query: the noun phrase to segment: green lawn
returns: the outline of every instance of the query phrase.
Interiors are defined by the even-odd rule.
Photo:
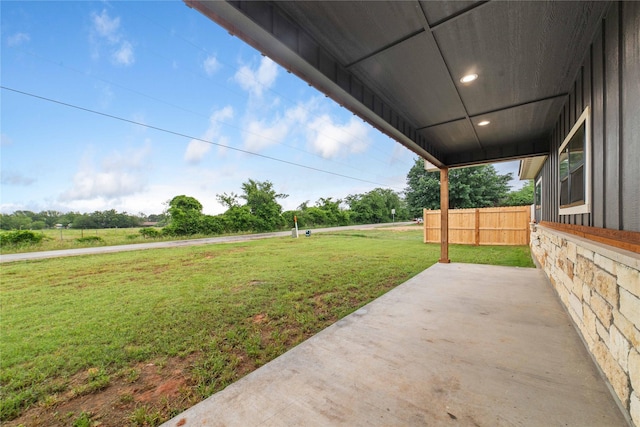
[[[1,284],[0,386],[1,420],[12,420],[33,405],[49,407],[54,411],[62,396],[93,394],[126,377],[136,377],[132,370],[138,363],[189,357],[188,380],[181,406],[166,405],[151,424],[155,424],[200,399],[222,388],[382,294],[435,263],[439,256],[439,245],[423,245],[421,229],[407,231],[381,230],[316,234],[309,238],[278,238],[239,243],[152,250],[10,263],[2,265]],[[450,249],[451,261],[533,267],[528,247],[477,247],[452,245]],[[80,385],[71,379],[80,372],[90,372]],[[122,421],[139,425],[134,414]]]
[[[133,244],[138,243],[146,243],[156,241],[165,241],[176,240],[176,237],[166,237],[155,239],[148,239],[141,235],[138,228],[102,229],[81,230],[79,229],[50,229],[34,231],[36,233],[42,233],[45,237],[41,243],[32,245],[8,246],[1,248],[1,253],[3,254],[58,250],[79,248],[96,246]],[[102,240],[99,242],[81,242],[76,239],[98,237]],[[211,237],[209,236],[191,236],[191,238]]]

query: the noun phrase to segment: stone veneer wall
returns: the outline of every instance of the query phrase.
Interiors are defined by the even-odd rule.
[[[640,427],[640,255],[544,227],[532,223],[531,244],[532,254],[547,275],[562,302],[581,333],[588,347],[619,399],[630,415],[633,423]]]

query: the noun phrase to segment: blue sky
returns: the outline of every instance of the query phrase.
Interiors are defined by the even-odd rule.
[[[1,89],[1,177],[0,210],[5,213],[23,209],[89,212],[110,209],[132,213],[161,213],[166,201],[182,193],[199,199],[208,215],[225,211],[216,201],[216,194],[238,192],[247,179],[272,181],[277,192],[289,194],[281,203],[286,211],[323,197],[339,198],[381,187],[402,191],[416,155],[376,130],[180,1],[94,2],[28,2],[1,1],[1,85],[8,89]],[[517,161],[496,165],[500,173],[517,172]],[[103,113],[96,114],[69,105]]]

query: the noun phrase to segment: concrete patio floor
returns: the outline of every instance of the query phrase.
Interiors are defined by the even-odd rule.
[[[596,368],[572,324],[540,270],[465,264],[436,264],[430,268],[247,376],[167,422],[164,426],[449,426],[624,426],[628,424]]]

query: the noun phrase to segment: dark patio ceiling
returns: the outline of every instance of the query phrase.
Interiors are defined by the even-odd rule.
[[[396,140],[437,166],[458,166],[499,160],[514,159],[549,153],[549,135],[569,92],[608,2],[475,1],[256,1],[213,1],[185,0],[186,4],[196,9]],[[479,75],[473,83],[461,83],[460,78],[471,73]],[[491,122],[486,126],[477,126],[483,119]]]

